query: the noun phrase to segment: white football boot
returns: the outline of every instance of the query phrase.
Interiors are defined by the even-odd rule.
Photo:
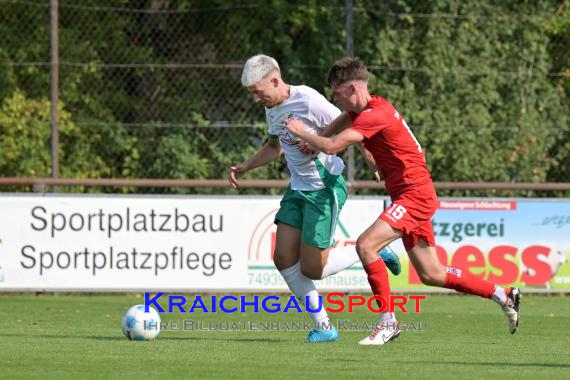
[[[394,340],[399,336],[400,332],[397,320],[393,319],[385,322],[381,322],[375,330],[367,337],[363,339],[358,343],[361,345],[383,345]]]
[[[508,295],[506,304],[502,307],[503,313],[507,316],[509,324],[509,330],[511,334],[514,334],[518,328],[520,316],[520,305],[521,293],[518,288],[511,288],[511,292]]]

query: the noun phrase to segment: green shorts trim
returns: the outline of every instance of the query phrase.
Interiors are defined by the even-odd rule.
[[[328,181],[329,185],[321,190],[307,191],[291,190],[290,185],[281,201],[280,208],[275,217],[275,223],[282,222],[288,224],[301,230],[301,239],[305,243],[318,248],[325,249],[334,244],[334,238],[337,224],[340,212],[346,201],[348,192],[346,184],[342,176],[336,176],[334,182]]]

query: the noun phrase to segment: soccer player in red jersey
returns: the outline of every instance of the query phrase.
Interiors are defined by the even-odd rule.
[[[443,287],[492,299],[500,305],[508,319],[510,332],[514,333],[518,327],[519,317],[520,290],[516,288],[504,289],[488,281],[482,280],[459,268],[447,267],[441,264],[437,255],[431,219],[438,205],[436,192],[420,145],[400,114],[386,99],[368,93],[368,69],[359,59],[347,57],[335,63],[328,72],[328,83],[331,88],[334,100],[344,112],[331,123],[319,136],[305,132],[301,123],[294,119],[285,120],[284,126],[289,132],[307,142],[314,148],[328,154],[334,154],[343,150],[352,144],[363,143],[366,149],[371,152],[378,168],[385,180],[386,187],[392,203],[358,238],[356,245],[374,295],[389,299],[390,287],[385,265],[375,252],[401,237],[407,253],[422,282],[426,285]],[[396,338],[399,334],[394,313],[388,311],[381,313],[379,328],[360,342],[363,346],[383,344]]]

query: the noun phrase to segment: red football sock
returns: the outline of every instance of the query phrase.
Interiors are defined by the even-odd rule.
[[[445,288],[453,289],[459,292],[477,295],[486,298],[492,298],[495,290],[495,285],[488,281],[480,279],[474,276],[467,271],[451,267],[447,267],[447,271],[445,284]]]
[[[378,260],[364,266],[365,271],[368,276],[368,281],[371,287],[372,291],[375,296],[382,296],[389,303],[390,287],[388,275],[385,263],[380,258]],[[382,300],[376,300],[378,304],[379,308],[386,307],[389,305],[382,305]]]

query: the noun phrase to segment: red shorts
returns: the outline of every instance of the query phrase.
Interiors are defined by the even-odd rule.
[[[412,189],[392,198],[392,204],[384,210],[380,217],[384,221],[394,228],[400,230],[403,234],[402,238],[405,249],[409,251],[422,239],[430,246],[435,246],[435,241],[433,228],[431,220],[438,206],[437,197],[433,184],[427,185]]]

